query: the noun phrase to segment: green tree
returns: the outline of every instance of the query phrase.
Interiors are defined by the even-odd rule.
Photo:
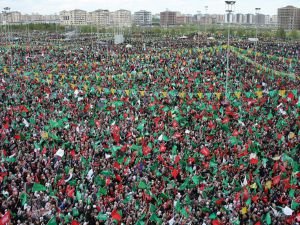
[[[289,35],[289,39],[290,38],[293,40],[298,40],[299,38],[299,34],[297,30],[293,30],[289,33],[288,37]]]
[[[279,28],[276,33],[276,37],[282,39],[286,39],[286,33],[284,29],[283,28]]]

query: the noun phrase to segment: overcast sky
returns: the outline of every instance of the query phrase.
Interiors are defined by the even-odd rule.
[[[223,14],[225,10],[225,5],[224,0],[0,0],[1,9],[7,6],[12,10],[24,13],[30,13],[53,14],[65,9],[65,10],[80,9],[91,11],[98,9],[106,9],[113,11],[121,8],[131,10],[132,12],[144,9],[151,11],[153,14],[158,13],[167,9],[174,11],[178,11],[185,13],[195,14],[199,11],[205,12],[204,6],[208,5],[208,13],[212,14],[213,13]],[[256,7],[261,7],[261,13],[272,15],[277,14],[277,8],[289,5],[293,5],[300,8],[300,0],[236,0],[235,12],[246,13],[254,13]]]

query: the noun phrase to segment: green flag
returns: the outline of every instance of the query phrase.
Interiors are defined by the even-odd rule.
[[[74,207],[72,210],[72,215],[75,217],[79,216],[79,212],[77,208]]]
[[[160,219],[155,213],[151,215],[150,220],[151,221],[158,223],[161,223],[162,221],[161,217]]]
[[[139,185],[138,186],[139,189],[147,189],[147,185],[144,181],[140,181]]]
[[[198,176],[194,176],[193,175],[192,180],[196,185],[199,185],[200,181],[200,177]]]
[[[272,223],[270,213],[267,213],[265,217],[266,223],[269,225]]]
[[[53,217],[48,221],[47,225],[57,225],[56,218],[55,216]]]
[[[105,213],[102,213],[100,211],[97,217],[98,220],[102,221],[106,221],[108,217],[107,216]]]
[[[297,210],[299,208],[300,204],[300,203],[298,203],[293,200],[291,204],[291,209],[293,210]]]
[[[34,192],[39,191],[45,191],[48,189],[43,185],[38,183],[34,183],[33,187],[32,188],[33,193]]]
[[[23,207],[27,202],[28,195],[26,193],[22,193],[20,196],[21,204]]]

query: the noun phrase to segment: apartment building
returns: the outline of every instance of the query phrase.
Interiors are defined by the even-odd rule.
[[[300,8],[298,8],[290,5],[282,8],[280,8],[278,10],[278,26],[285,29],[291,30],[296,29],[300,29]]]
[[[99,9],[89,13],[89,19],[92,24],[104,27],[109,26],[110,22],[110,18],[109,17],[110,15],[109,10],[105,10]]]
[[[132,11],[121,9],[113,12],[110,12],[110,25],[117,27],[130,27],[132,25],[131,12]]]
[[[87,12],[83,10],[77,9],[69,11],[61,11],[59,15],[61,24],[66,25],[86,25],[87,23]]]
[[[151,26],[152,24],[152,13],[148,11],[144,10],[141,10],[134,13],[134,23],[135,25],[144,26]]]
[[[177,21],[176,20],[177,16],[177,12],[171,11],[163,11],[165,12],[160,12],[160,25],[165,27],[166,26],[171,26],[176,25]]]

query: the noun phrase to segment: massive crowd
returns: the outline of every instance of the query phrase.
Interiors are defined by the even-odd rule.
[[[231,43],[237,50],[231,49],[229,55],[229,73],[226,77],[226,59],[227,49],[222,41],[162,40],[148,43],[146,49],[142,47],[121,45],[97,46],[82,45],[72,46],[15,46],[3,55],[0,66],[0,149],[1,153],[0,176],[0,224],[160,224],[178,225],[183,224],[291,224],[300,224],[299,158],[300,140],[300,116],[299,43],[260,43],[257,48],[259,54],[254,59],[253,44],[246,41]]]

